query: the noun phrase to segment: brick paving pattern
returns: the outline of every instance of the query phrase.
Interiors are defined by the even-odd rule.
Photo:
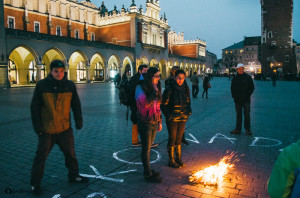
[[[74,130],[75,142],[75,149],[79,164],[80,173],[95,175],[90,165],[94,166],[102,175],[106,175],[122,171],[138,170],[129,173],[107,176],[114,179],[123,179],[124,182],[109,181],[91,178],[89,184],[69,184],[67,178],[67,170],[64,164],[64,158],[58,146],[54,146],[47,160],[42,185],[44,192],[41,197],[52,197],[59,194],[63,197],[86,197],[91,194],[98,192],[94,197],[191,197],[210,197],[241,198],[246,197],[267,198],[267,181],[269,177],[274,163],[280,152],[279,150],[297,141],[300,137],[300,102],[300,82],[292,82],[278,81],[276,87],[271,86],[271,82],[254,81],[256,88],[252,97],[251,110],[251,126],[253,133],[252,137],[247,136],[244,131],[238,136],[228,134],[235,126],[235,117],[234,104],[230,94],[230,81],[226,78],[215,78],[211,81],[212,87],[209,91],[209,99],[199,97],[192,100],[192,107],[193,113],[186,125],[186,138],[193,140],[191,134],[198,140],[199,144],[192,142],[187,146],[183,146],[183,160],[187,166],[180,169],[172,169],[167,166],[168,161],[166,148],[167,140],[167,131],[164,123],[162,132],[158,133],[155,141],[160,145],[151,152],[151,160],[153,161],[159,158],[158,162],[152,164],[153,169],[159,170],[164,178],[162,183],[154,184],[145,182],[142,175],[142,166],[134,163],[140,162],[140,148],[131,149],[131,123],[125,120],[126,107],[119,105],[118,92],[113,83],[91,84],[76,84],[81,99],[84,122],[84,128],[79,131]],[[33,131],[30,116],[30,102],[34,88],[14,88],[0,90],[0,187],[0,197],[32,197],[29,190],[30,171],[37,145],[37,137]],[[201,169],[209,165],[215,165],[228,151],[234,151],[241,155],[240,162],[235,164],[235,169],[228,174],[229,180],[220,188],[188,184],[188,177],[192,171]],[[113,154],[119,151],[117,157],[130,163],[125,163],[114,159]],[[5,194],[4,190],[8,187],[16,191],[11,194]],[[220,134],[213,141],[209,143],[216,134]],[[274,140],[279,140],[282,144],[275,146],[278,142]],[[258,138],[254,146],[250,145]],[[200,83],[200,94],[203,86]],[[237,138],[229,140],[224,138]]]

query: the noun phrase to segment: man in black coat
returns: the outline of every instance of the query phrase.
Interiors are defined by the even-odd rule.
[[[232,132],[231,130],[231,134],[239,134],[241,133],[242,123],[242,109],[244,109],[244,126],[247,135],[252,135],[252,133],[250,129],[250,99],[252,94],[254,90],[254,84],[252,79],[250,75],[246,74],[244,71],[244,65],[240,63],[237,66],[237,74],[233,79],[231,85],[231,93],[233,98],[234,98],[236,114],[236,127]]]

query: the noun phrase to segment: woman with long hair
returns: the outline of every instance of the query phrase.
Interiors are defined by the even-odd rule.
[[[135,97],[137,105],[137,119],[138,131],[140,135],[141,139],[142,146],[141,159],[143,164],[144,170],[144,176],[146,181],[153,182],[161,182],[162,179],[159,173],[151,169],[150,168],[150,152],[151,146],[154,141],[157,131],[161,131],[162,127],[161,118],[161,112],[160,108],[161,100],[161,92],[160,73],[158,69],[153,67],[150,67],[147,72],[144,81],[141,81],[141,84],[138,84],[136,88]]]
[[[168,166],[174,168],[179,168],[185,166],[181,159],[181,149],[182,137],[185,130],[185,126],[186,122],[191,114],[190,91],[188,86],[185,80],[186,76],[185,72],[180,69],[175,72],[175,80],[168,84],[163,94],[162,99],[161,109],[166,118],[167,127],[169,135],[168,143],[167,148],[168,150],[169,162]],[[174,150],[176,154],[176,159],[174,159]]]

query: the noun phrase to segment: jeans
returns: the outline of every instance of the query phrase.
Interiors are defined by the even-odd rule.
[[[185,121],[175,122],[171,121],[167,121],[167,127],[169,136],[168,143],[168,147],[171,147],[177,145],[181,145],[183,135],[185,130],[185,126],[186,122]]]
[[[39,140],[38,141],[38,145],[31,172],[31,179],[30,184],[32,185],[39,186],[41,183],[42,178],[44,174],[44,169],[46,160],[54,144],[57,144],[63,153],[65,157],[65,164],[68,169],[68,175],[70,179],[71,179],[78,176],[79,175],[78,164],[74,149],[74,138],[72,129],[71,128],[67,130],[58,134],[49,134],[45,133],[38,136]]]
[[[244,127],[246,130],[250,130],[250,102],[246,102],[244,103],[235,103],[236,117],[236,128],[237,130],[241,130],[242,126],[242,109],[244,109]]]
[[[147,176],[151,176],[150,161],[150,152],[152,144],[154,141],[158,128],[158,123],[148,123],[138,122],[138,131],[140,135],[142,146],[141,159],[143,164],[144,170],[144,175]]]
[[[199,90],[199,86],[197,85],[192,85],[192,95],[194,98],[197,97]]]

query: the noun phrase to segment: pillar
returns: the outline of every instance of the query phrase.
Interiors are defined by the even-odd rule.
[[[8,56],[6,46],[7,41],[6,36],[5,28],[4,13],[4,8],[3,1],[0,1],[0,88],[5,88],[10,87],[10,84],[8,76]]]
[[[42,65],[36,65],[36,81],[37,83],[40,79],[41,81],[41,71]]]

